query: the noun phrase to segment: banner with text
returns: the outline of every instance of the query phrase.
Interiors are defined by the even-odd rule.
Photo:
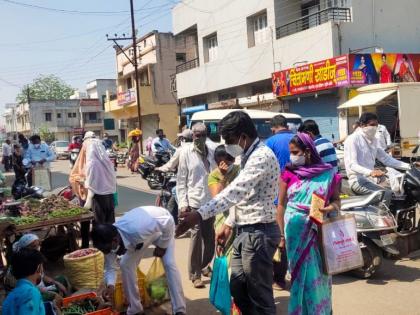
[[[420,54],[401,54],[397,53],[383,54],[374,54],[353,54],[345,55],[300,66],[276,72],[272,74],[272,79],[273,93],[277,96],[281,97],[314,92],[327,89],[350,86],[359,86],[369,84],[399,82],[420,82]]]

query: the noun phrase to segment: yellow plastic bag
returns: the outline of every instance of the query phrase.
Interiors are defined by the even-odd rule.
[[[126,310],[128,303],[124,294],[121,277],[121,273],[118,273],[116,282],[115,287],[113,306],[116,311],[122,312]],[[146,287],[146,276],[138,267],[137,272],[137,276],[139,292],[142,305],[144,308],[148,308],[151,304],[150,298],[147,292]]]
[[[164,268],[161,258],[156,257],[151,266],[146,276],[146,285],[147,291],[153,304],[160,304],[169,298],[167,282]]]

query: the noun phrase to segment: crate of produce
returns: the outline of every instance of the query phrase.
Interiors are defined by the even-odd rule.
[[[101,285],[103,278],[104,255],[97,249],[93,248],[89,248],[87,249],[80,249],[64,256],[64,265],[67,276],[72,286],[78,289],[86,288],[91,289],[96,289]]]
[[[101,306],[101,301],[93,291],[89,293],[82,294],[69,297],[63,299],[63,303],[61,309],[61,314],[64,315],[118,315],[118,313],[114,311],[109,307],[103,309],[99,309]]]
[[[121,312],[126,310],[128,303],[124,294],[121,277],[121,273],[118,273],[115,285],[114,299],[113,304],[115,309]],[[137,275],[138,285],[142,307],[147,308],[151,306],[151,302],[150,297],[146,289],[146,276],[138,267],[137,271]]]

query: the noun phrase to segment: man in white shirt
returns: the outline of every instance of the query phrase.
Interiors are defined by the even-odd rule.
[[[156,135],[157,137],[153,139],[152,144],[152,150],[153,154],[156,154],[158,152],[165,152],[171,149],[173,149],[173,147],[170,142],[165,136],[163,130],[164,129],[157,129],[156,131]]]
[[[237,177],[222,191],[215,198],[203,205],[195,212],[181,214],[182,222],[177,226],[176,234],[181,235],[189,228],[235,206],[235,216],[229,216],[216,237],[218,244],[224,245],[231,234],[233,225],[237,227],[238,233],[234,241],[231,262],[231,273],[230,288],[235,303],[243,314],[274,315],[276,311],[273,295],[273,269],[272,258],[280,242],[281,236],[279,227],[276,221],[277,210],[274,201],[278,194],[280,167],[275,155],[263,142],[259,140],[255,126],[249,115],[242,111],[235,111],[230,113],[219,122],[219,130],[226,144],[226,152],[233,157],[241,156],[241,170]]]
[[[386,166],[397,169],[406,170],[410,169],[410,165],[401,161],[394,159],[389,155],[378,145],[378,141],[375,137],[378,125],[378,119],[375,113],[364,112],[360,118],[360,126],[353,134],[348,137],[344,143],[344,159],[347,175],[349,179],[350,188],[357,194],[363,195],[382,190],[386,192],[386,199],[389,204],[392,196],[392,190],[386,186],[383,180],[385,174],[381,169],[375,169],[375,160],[377,159]]]
[[[178,198],[178,205],[181,212],[194,212],[212,198],[208,188],[208,175],[216,166],[214,160],[214,156],[215,144],[207,139],[207,127],[202,123],[197,123],[192,127],[193,135],[193,144],[182,149],[180,153],[177,178],[176,194]],[[195,288],[204,288],[205,286],[201,279],[201,275],[210,276],[210,270],[208,266],[213,259],[215,247],[214,222],[214,218],[208,220],[204,220],[191,229],[191,236],[189,252],[189,263],[188,267],[190,280],[192,281]]]
[[[2,145],[2,149],[3,161],[4,168],[6,172],[10,171],[12,167],[12,162],[11,164],[12,156],[12,151],[11,142],[8,138]]]
[[[104,295],[108,299],[112,298],[115,288],[117,265],[117,255],[122,255],[120,264],[123,288],[129,303],[127,315],[144,314],[140,298],[136,271],[141,259],[150,245],[155,245],[154,256],[162,258],[168,283],[173,312],[176,315],[186,315],[186,307],[180,275],[176,265],[174,253],[175,243],[174,237],[175,225],[172,216],[166,209],[153,206],[144,206],[127,211],[115,224],[97,224],[92,227],[92,239],[94,246],[105,254],[104,278],[107,288]]]
[[[390,148],[392,144],[391,137],[385,125],[378,124],[377,130],[375,135],[375,139],[376,137],[378,143],[378,147],[384,149],[382,150],[386,151]]]

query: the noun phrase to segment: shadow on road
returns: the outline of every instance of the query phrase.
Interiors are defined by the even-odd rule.
[[[383,264],[380,269],[369,279],[364,280],[356,278],[350,274],[346,274],[335,276],[333,278],[333,284],[338,285],[350,283],[357,281],[362,281],[368,284],[379,285],[385,285],[389,282],[414,282],[420,280],[420,268],[411,267],[406,265],[397,264],[402,260],[396,260],[384,259]],[[410,259],[404,259],[404,261],[408,261]]]

